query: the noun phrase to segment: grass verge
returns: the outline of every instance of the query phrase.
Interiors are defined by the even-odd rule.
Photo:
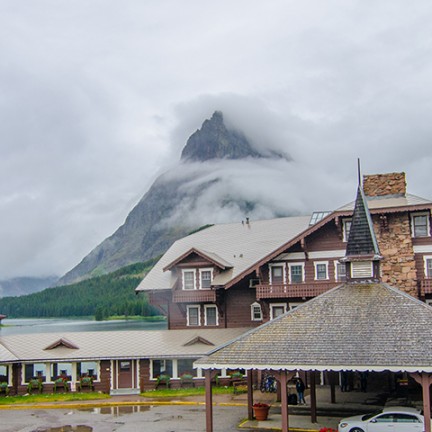
[[[110,395],[102,393],[91,392],[85,393],[75,392],[70,393],[56,394],[39,394],[23,396],[0,396],[0,405],[30,404],[39,403],[64,402],[65,401],[82,401],[104,399],[109,399]]]
[[[205,387],[195,387],[193,388],[189,388],[167,389],[163,388],[155,390],[147,391],[141,393],[141,396],[151,398],[174,398],[192,396],[205,396]],[[233,394],[233,387],[213,387],[212,391],[214,395],[215,394]]]

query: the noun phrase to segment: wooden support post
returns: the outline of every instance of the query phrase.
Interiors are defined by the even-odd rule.
[[[431,432],[431,418],[430,411],[431,407],[430,396],[430,387],[432,383],[432,374],[424,373],[413,373],[409,375],[411,375],[417,383],[418,383],[422,386],[423,404],[423,412],[425,424],[425,429],[424,427],[425,432]]]
[[[212,389],[212,370],[206,368],[205,373],[205,394],[206,416],[206,432],[213,432],[213,412]]]
[[[249,421],[254,419],[253,406],[254,402],[253,395],[253,370],[249,370],[247,376],[247,387],[248,393],[247,397],[248,411],[248,417]]]
[[[313,423],[317,423],[317,416],[316,395],[316,382],[315,371],[310,371],[310,393],[311,413],[311,422]]]
[[[335,390],[336,384],[336,373],[332,371],[330,371],[329,374],[330,387],[331,397],[331,403],[334,404],[336,403],[336,394]]]
[[[289,421],[288,398],[288,390],[287,385],[289,380],[295,375],[295,371],[288,372],[284,370],[282,371],[272,371],[272,373],[279,382],[278,389],[280,389],[281,401],[282,430],[282,432],[289,432]]]

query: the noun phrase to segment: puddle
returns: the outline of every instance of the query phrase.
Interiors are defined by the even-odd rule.
[[[136,405],[131,405],[129,406],[114,406],[104,407],[82,408],[78,409],[77,411],[85,412],[89,412],[93,414],[111,415],[115,417],[119,417],[125,415],[149,411],[151,407],[150,406]]]
[[[83,425],[72,426],[70,425],[67,425],[58,427],[43,428],[39,428],[32,432],[92,432],[93,428],[89,426]]]

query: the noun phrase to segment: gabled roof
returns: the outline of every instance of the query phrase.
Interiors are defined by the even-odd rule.
[[[209,261],[218,267],[223,270],[234,266],[219,256],[215,253],[204,251],[197,248],[193,247],[183,254],[175,259],[175,260],[162,269],[164,271],[171,270],[175,266],[189,256],[195,254]]]
[[[0,336],[0,363],[21,361],[25,362],[44,361],[78,361],[108,359],[167,358],[197,358],[208,353],[213,346],[219,346],[246,332],[248,328],[226,328],[222,329],[204,329],[131,331],[52,333],[37,333],[4,336]],[[71,341],[78,347],[74,349],[66,348],[63,344],[57,345],[55,349],[47,349],[54,341],[64,340]]]
[[[204,230],[200,231],[176,241],[168,250],[137,287],[137,291],[148,290],[171,289],[177,280],[171,272],[164,272],[170,265],[193,249],[201,251],[209,258],[211,257],[221,263],[228,263],[233,267],[215,276],[212,285],[225,285],[252,268],[262,258],[276,249],[288,239],[292,239],[308,228],[310,216],[290,217],[244,223],[214,225]]]
[[[43,349],[47,350],[51,350],[59,347],[63,347],[71,349],[78,349],[79,347],[72,342],[68,340],[63,337],[61,337],[61,338],[57,340]]]
[[[276,319],[254,329],[197,361],[195,365],[206,369],[213,368],[226,368],[305,370],[352,370],[432,372],[432,334],[429,330],[432,325],[432,308],[403,292],[382,283],[380,284],[345,284],[335,288],[309,301]]]

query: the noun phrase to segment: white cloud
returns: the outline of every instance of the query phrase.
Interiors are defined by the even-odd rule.
[[[247,162],[236,172],[229,163],[217,169],[238,182],[231,192],[263,200],[261,213],[264,217],[272,195],[277,196],[276,206],[295,206],[299,211],[337,206],[352,198],[356,177],[357,156],[362,158],[363,172],[407,171],[409,191],[430,198],[431,122],[432,87],[431,30],[432,6],[428,0],[407,3],[403,0],[371,1],[346,0],[270,1],[249,0],[209,2],[198,1],[78,0],[73,2],[45,0],[0,3],[0,154],[0,209],[3,221],[0,227],[0,277],[64,273],[119,226],[159,172],[167,171],[178,158],[188,136],[217,109],[223,110],[228,123],[243,130],[257,146],[285,150],[294,160],[274,170]],[[261,180],[249,191],[248,170],[255,170]],[[216,184],[211,193],[223,194]]]

